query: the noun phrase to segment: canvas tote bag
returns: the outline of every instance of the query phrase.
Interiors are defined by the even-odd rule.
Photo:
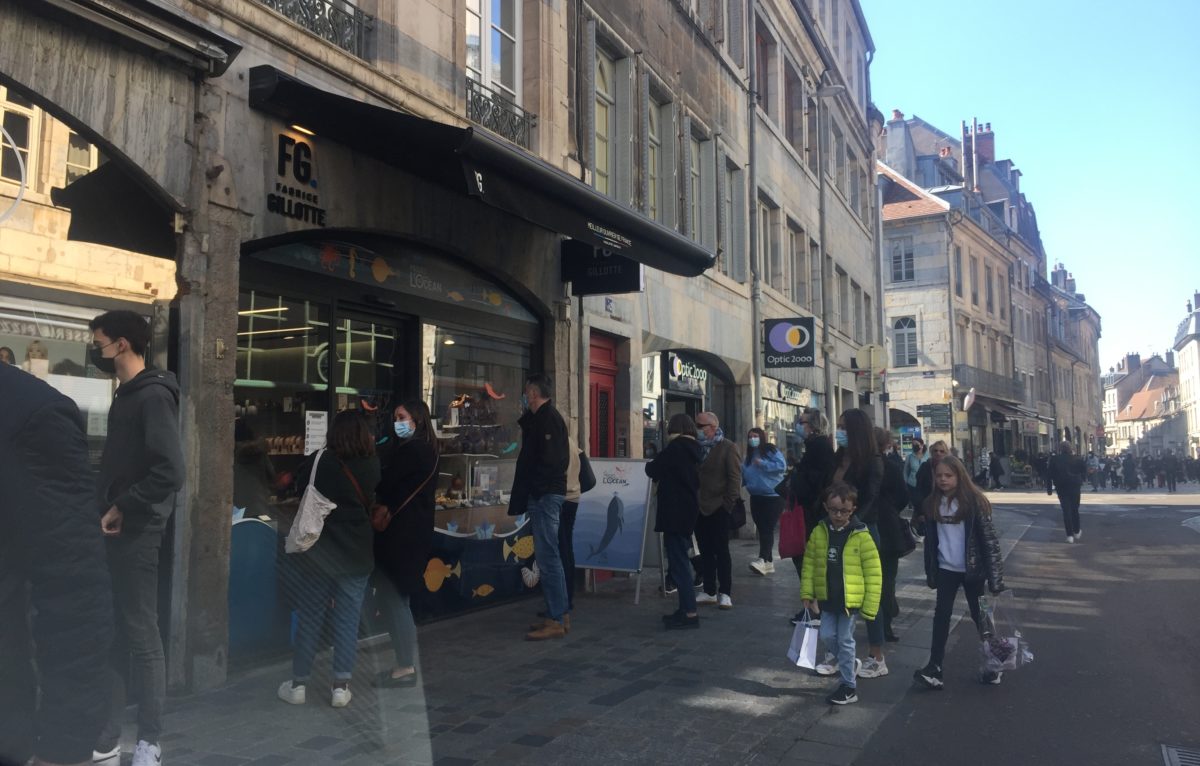
[[[325,519],[337,504],[325,497],[315,486],[315,476],[325,449],[323,448],[316,454],[308,483],[301,499],[299,509],[285,542],[285,551],[290,554],[304,552],[310,549],[318,540],[322,531]]]

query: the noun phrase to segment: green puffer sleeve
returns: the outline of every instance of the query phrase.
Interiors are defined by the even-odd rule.
[[[855,535],[858,542],[860,560],[865,586],[864,598],[861,611],[865,618],[873,620],[877,615],[881,598],[882,588],[882,569],[877,547],[869,533],[863,533]]]
[[[818,599],[825,598],[827,594],[827,587],[824,581],[825,577],[825,566],[828,544],[828,534],[823,524],[818,524],[811,536],[806,547],[802,565],[801,594],[802,599]]]

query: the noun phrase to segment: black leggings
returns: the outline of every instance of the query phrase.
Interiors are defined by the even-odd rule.
[[[759,555],[761,559],[767,562],[773,561],[775,542],[775,529],[778,524],[783,506],[784,500],[781,496],[751,495],[751,514],[757,529],[759,544]]]
[[[962,586],[972,618],[978,628],[981,619],[979,601],[983,591],[984,584],[982,580],[975,582],[968,582],[964,573],[939,568],[936,577],[936,588],[937,592],[933,628],[932,642],[930,652],[930,662],[940,667],[943,663],[945,648],[949,633],[949,626],[958,590]]]

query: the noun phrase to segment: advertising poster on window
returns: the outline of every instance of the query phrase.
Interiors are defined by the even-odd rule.
[[[581,497],[574,532],[575,563],[577,568],[630,572],[641,572],[651,483],[645,472],[646,460],[610,459],[595,458],[590,461],[597,480],[596,486]]]

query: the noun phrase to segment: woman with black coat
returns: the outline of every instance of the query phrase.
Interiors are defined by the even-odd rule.
[[[899,559],[911,552],[916,547],[909,545],[911,538],[903,532],[908,522],[901,516],[901,512],[909,503],[909,488],[905,481],[903,464],[884,459],[884,475],[879,499],[876,504],[879,539],[878,547],[883,573],[882,595],[879,611],[885,641],[896,642],[900,638],[892,631],[892,620],[899,615],[899,608],[895,593]],[[886,452],[893,444],[892,433],[877,426],[875,430],[877,443],[881,452]]]
[[[665,628],[699,628],[693,572],[687,552],[700,510],[699,501],[699,466],[703,459],[703,452],[698,442],[695,424],[688,415],[680,413],[673,416],[668,423],[668,445],[645,467],[646,475],[655,481],[657,505],[655,531],[661,533],[669,564],[669,573],[677,588],[680,606],[676,612],[664,616]]]
[[[423,586],[422,578],[429,560],[434,536],[434,500],[437,482],[438,446],[427,405],[421,400],[410,400],[395,408],[392,431],[380,447],[383,465],[381,479],[377,491],[378,501],[387,507],[391,519],[384,532],[375,532],[376,587],[382,612],[386,620],[396,663],[392,670],[380,672],[376,685],[387,687],[408,687],[417,683],[415,664],[416,631],[410,600]]]
[[[856,517],[866,524],[878,548],[879,542],[878,519],[881,487],[884,475],[884,461],[879,451],[870,414],[854,407],[843,412],[837,423],[836,440],[839,448],[835,456],[834,481],[845,481],[855,487],[858,493]],[[883,652],[884,635],[882,619],[867,620],[869,652],[858,673],[861,678],[873,678],[889,674]]]

